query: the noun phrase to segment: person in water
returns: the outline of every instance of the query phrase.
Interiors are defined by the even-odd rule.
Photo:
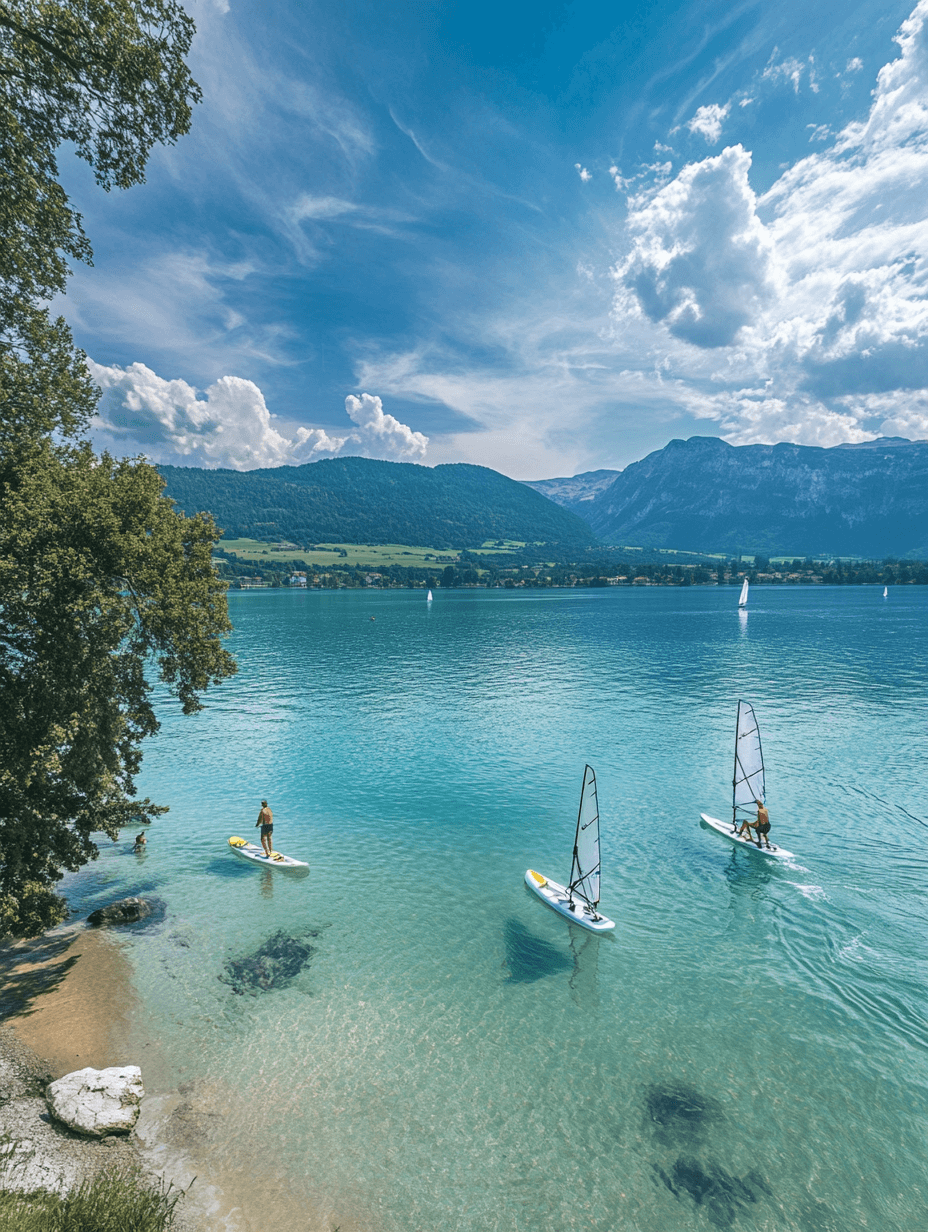
[[[266,855],[271,858],[273,851],[273,815],[271,810],[268,806],[267,800],[262,800],[262,805],[256,825],[261,827],[260,834],[262,846]]]
[[[134,838],[134,851],[139,852],[143,851],[147,842],[146,832],[142,831]]]

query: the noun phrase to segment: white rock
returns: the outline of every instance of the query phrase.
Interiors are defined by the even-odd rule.
[[[129,1133],[137,1121],[144,1092],[139,1067],[131,1065],[97,1070],[89,1067],[71,1073],[49,1084],[46,1093],[46,1102],[52,1115],[73,1130],[88,1135],[100,1137],[113,1133]]]

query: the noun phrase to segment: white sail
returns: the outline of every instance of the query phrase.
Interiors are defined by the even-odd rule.
[[[888,597],[888,587],[884,585],[883,597],[886,598]]]
[[[432,602],[433,598],[432,592],[430,588],[428,591],[427,598],[427,602]]]
[[[756,815],[755,800],[765,800],[765,778],[763,757],[758,726],[752,706],[744,701],[739,701],[738,705],[733,785],[733,822],[737,819],[738,812]]]
[[[747,577],[745,578],[743,584],[740,595],[738,606],[742,608],[746,606],[748,598],[749,585]]]
[[[579,899],[592,907],[597,906],[600,895],[600,835],[598,805],[595,774],[588,764],[585,768],[581,794],[570,879],[568,890],[571,899]]]

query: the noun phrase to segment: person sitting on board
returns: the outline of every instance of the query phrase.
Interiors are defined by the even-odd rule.
[[[268,806],[267,800],[262,800],[262,805],[256,825],[261,827],[260,836],[263,849],[269,859],[273,854],[273,843],[272,839],[273,829],[273,815],[271,810]]]
[[[754,801],[757,805],[757,819],[755,827],[757,832],[757,844],[759,848],[762,844],[761,839],[768,850],[772,848],[768,838],[770,827],[769,814],[763,802],[759,801]]]
[[[738,837],[744,837],[746,830],[748,840],[756,843],[758,847],[762,846],[761,837],[762,832],[765,840],[770,827],[768,811],[760,800],[754,800],[757,808],[757,817],[755,821],[745,819],[738,833]],[[752,829],[757,831],[756,840],[750,833]],[[761,830],[761,826],[766,826],[765,830]]]

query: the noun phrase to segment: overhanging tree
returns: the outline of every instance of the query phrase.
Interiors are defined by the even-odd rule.
[[[224,591],[210,560],[217,531],[209,517],[183,518],[161,494],[162,480],[147,462],[96,457],[84,437],[99,396],[63,319],[52,320],[42,302],[65,289],[69,258],[90,261],[91,252],[79,218],[58,181],[57,150],[65,140],[92,166],[100,186],[125,188],[142,181],[147,157],[155,142],[172,142],[189,129],[191,106],[200,96],[184,61],[195,28],[178,3],[155,0],[0,0],[0,935],[30,935],[63,918],[66,908],[53,889],[63,870],[74,870],[95,856],[94,831],[116,836],[120,826],[140,815],[153,816],[164,809],[134,798],[142,741],[159,727],[152,705],[152,671],[179,698],[186,714],[200,709],[203,690],[236,670],[220,639],[230,629]]]

